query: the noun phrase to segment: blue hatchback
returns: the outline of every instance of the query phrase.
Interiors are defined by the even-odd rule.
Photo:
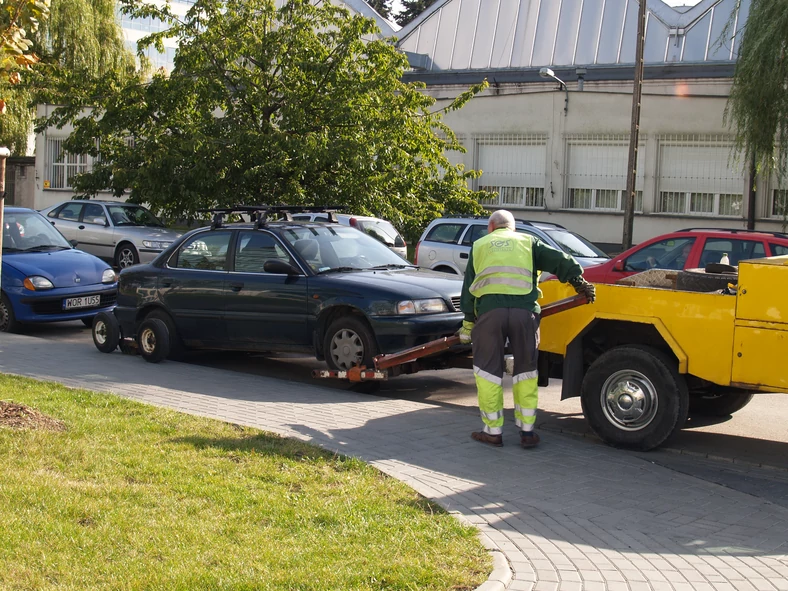
[[[117,297],[117,275],[110,266],[96,257],[76,249],[38,212],[26,208],[6,207],[4,211],[2,233],[2,275],[0,281],[0,332],[16,332],[25,323],[33,323],[81,320],[88,326],[97,312],[113,310]]]

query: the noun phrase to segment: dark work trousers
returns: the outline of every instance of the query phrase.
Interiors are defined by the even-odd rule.
[[[502,380],[505,367],[504,357],[507,338],[514,358],[513,385],[513,394],[515,409],[515,423],[521,431],[529,432],[534,429],[538,399],[537,366],[539,335],[539,316],[527,309],[515,308],[498,308],[485,313],[477,319],[472,332],[472,347],[475,379],[477,386],[479,407],[484,425],[483,432],[494,435],[501,434],[504,421]]]

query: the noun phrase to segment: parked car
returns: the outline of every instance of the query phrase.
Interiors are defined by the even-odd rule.
[[[414,262],[421,267],[448,273],[464,274],[472,244],[479,238],[487,234],[488,218],[475,216],[454,216],[437,218],[430,223],[423,233],[416,247]],[[584,267],[601,264],[609,259],[608,255],[580,235],[554,223],[520,220],[516,220],[516,231],[529,234],[538,238],[547,244],[572,256]]]
[[[41,211],[68,240],[77,240],[77,248],[111,262],[120,269],[142,262],[150,262],[182,234],[169,229],[147,209],[139,205],[111,201],[79,200],[72,200],[45,209]]]
[[[412,266],[369,235],[338,223],[303,221],[217,224],[189,232],[149,264],[124,269],[120,272],[118,305],[113,317],[106,317],[96,344],[103,351],[112,351],[117,345],[118,332],[126,338],[134,337],[144,359],[153,361],[180,356],[185,348],[198,349],[308,352],[325,361],[331,369],[345,369],[362,364],[372,368],[375,354],[394,352],[455,333],[464,318],[459,308],[462,280]]]
[[[677,270],[703,268],[710,263],[724,262],[723,256],[727,256],[730,265],[737,266],[739,261],[788,254],[788,235],[778,233],[760,232],[732,229],[702,228],[689,228],[655,237],[639,244],[618,255],[601,265],[585,270],[584,276],[588,281],[596,283],[613,283],[628,276],[650,269],[672,269]]]
[[[117,294],[117,276],[110,266],[93,255],[77,250],[38,212],[26,208],[6,207],[4,211],[2,254],[2,276],[0,280],[0,332],[17,332],[24,323],[33,323],[80,320],[89,326],[97,312],[113,310]]]
[[[338,223],[353,227],[366,233],[383,243],[391,250],[403,258],[407,259],[407,245],[403,237],[389,221],[378,218],[366,216],[357,216],[346,214],[335,214]],[[329,213],[301,213],[292,215],[293,220],[308,221],[329,221]]]

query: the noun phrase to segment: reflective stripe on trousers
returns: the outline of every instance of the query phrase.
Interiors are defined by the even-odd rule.
[[[478,401],[481,417],[484,424],[483,431],[488,434],[495,435],[502,434],[502,429],[504,421],[503,404],[503,396],[502,377],[496,376],[479,368],[474,365],[474,372],[478,395]]]
[[[533,431],[536,419],[536,412],[538,401],[538,377],[516,380],[513,385],[513,394],[515,410],[515,423],[520,430],[525,431]],[[526,372],[529,373],[537,373],[535,372]]]

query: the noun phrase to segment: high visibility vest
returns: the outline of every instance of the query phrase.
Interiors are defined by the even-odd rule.
[[[534,274],[531,236],[506,229],[499,229],[473,242],[473,262],[476,275],[474,281],[470,287],[470,293],[475,297],[491,294],[526,295],[532,291]]]

